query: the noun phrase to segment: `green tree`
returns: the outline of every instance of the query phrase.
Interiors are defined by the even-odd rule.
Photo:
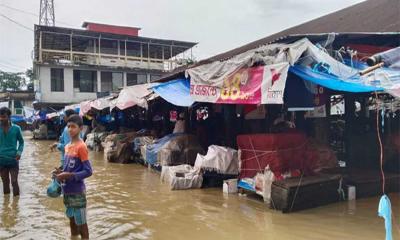
[[[33,82],[35,75],[32,68],[30,68],[26,70],[25,75],[27,79],[26,78],[26,83],[27,85],[31,83],[33,83]]]
[[[16,72],[16,73],[1,71],[0,69],[0,90],[3,91],[15,91],[19,90],[23,87],[26,86],[26,80],[24,76],[26,74],[21,72]]]

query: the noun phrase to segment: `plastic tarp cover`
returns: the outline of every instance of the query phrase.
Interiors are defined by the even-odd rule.
[[[201,188],[203,180],[202,174],[200,173],[200,169],[193,167],[189,165],[181,165],[177,166],[163,166],[161,173],[161,181],[169,184],[172,191],[173,190],[180,190],[196,188]]]
[[[7,101],[3,102],[0,102],[0,108],[5,107],[9,108],[9,102]]]
[[[178,106],[188,107],[192,105],[194,102],[190,95],[190,83],[188,79],[178,79],[165,83],[163,83],[153,87],[154,92],[155,92],[162,98],[168,102]]]
[[[98,98],[100,99],[93,100],[90,105],[93,108],[100,111],[109,107],[110,107],[110,100],[106,98]]]
[[[237,150],[230,148],[215,145],[211,145],[208,149],[206,156],[199,154],[198,153],[195,164],[195,167],[206,170],[217,171],[218,173],[225,174],[235,175],[239,173],[239,165],[238,154]]]
[[[81,102],[80,105],[80,110],[79,114],[82,116],[87,114],[90,111],[91,107],[91,101],[83,101],[85,102]]]
[[[156,86],[155,82],[150,84],[143,84],[131,86],[126,88],[122,89],[118,97],[115,102],[115,105],[118,109],[123,110],[133,106],[137,105],[143,108],[148,108],[148,104],[146,98],[147,97],[151,97],[152,92],[151,87]]]
[[[54,112],[52,113],[46,114],[46,118],[49,119],[56,118],[54,117],[59,117],[59,113],[58,112]]]
[[[24,122],[25,120],[24,116],[16,115],[12,115],[11,117],[11,121],[14,123]]]
[[[175,137],[184,134],[178,133],[180,134],[171,134],[167,135],[162,138],[155,140],[154,143],[146,146],[146,157],[145,161],[150,164],[152,165],[156,164],[157,160],[157,156],[158,152],[162,149],[164,145],[168,143],[169,141]]]
[[[150,136],[145,136],[141,137],[137,137],[133,140],[132,147],[134,152],[140,151],[141,147],[152,143],[154,139]]]
[[[80,112],[80,104],[74,104],[66,106],[65,105],[64,111],[69,109],[73,110],[78,113]]]
[[[328,88],[333,90],[351,92],[363,92],[382,91],[383,88],[367,85],[363,83],[359,77],[354,77],[347,80],[342,79],[326,73],[313,71],[311,68],[299,65],[294,66],[290,67],[289,71],[295,74],[303,79]]]
[[[307,151],[307,138],[303,133],[294,133],[261,134],[245,135],[239,135],[237,138],[238,147],[241,152],[240,157],[241,164],[240,169],[240,178],[252,178],[259,172],[263,172],[265,168],[269,165],[272,172],[276,175],[278,175],[291,170],[302,170],[306,176],[313,173],[312,167],[315,161],[315,156]]]
[[[244,52],[224,61],[215,61],[211,63],[202,65],[186,70],[186,75],[190,75],[191,90],[190,94],[195,101],[202,102],[236,103],[247,104],[282,104],[282,99],[289,65],[294,65],[300,58],[304,54],[312,56],[316,59],[322,59],[326,62],[333,62],[332,58],[327,54],[325,54],[315,46],[307,39],[302,39],[290,44],[270,44]],[[258,74],[251,74],[248,70],[252,69],[255,64],[259,64],[263,65]]]
[[[196,159],[197,153],[203,153],[203,150],[198,141],[196,135],[186,134],[182,134],[177,136],[176,136],[165,144],[162,148],[157,154],[157,163],[162,166],[173,166],[185,164],[194,165]]]

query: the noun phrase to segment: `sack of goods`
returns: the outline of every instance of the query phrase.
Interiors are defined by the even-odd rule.
[[[200,169],[194,168],[189,165],[181,165],[177,166],[163,166],[161,174],[161,181],[169,184],[172,191],[173,190],[181,190],[195,188],[201,188],[203,180],[202,173],[201,175]]]

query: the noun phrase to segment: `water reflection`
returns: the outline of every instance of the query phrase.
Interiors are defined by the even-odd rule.
[[[19,200],[19,196],[15,197],[11,197],[10,194],[8,194],[4,196],[2,207],[1,217],[1,221],[0,226],[3,228],[12,228],[16,225],[19,212],[19,208],[18,206]]]

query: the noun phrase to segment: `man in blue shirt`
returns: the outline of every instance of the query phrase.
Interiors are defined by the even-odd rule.
[[[0,110],[0,173],[3,184],[3,190],[4,194],[10,194],[10,176],[11,178],[11,183],[13,190],[13,195],[17,197],[20,193],[18,183],[19,162],[24,146],[24,142],[21,130],[19,126],[12,124],[10,120],[11,112],[7,107],[2,107]]]
[[[65,126],[61,135],[58,143],[54,143],[51,147],[51,148],[53,151],[56,147],[61,153],[61,161],[60,166],[62,167],[64,163],[65,147],[66,145],[70,143],[71,140],[69,135],[67,126]],[[70,109],[69,109],[64,112],[64,122],[67,122],[68,118],[76,113],[74,110]]]

